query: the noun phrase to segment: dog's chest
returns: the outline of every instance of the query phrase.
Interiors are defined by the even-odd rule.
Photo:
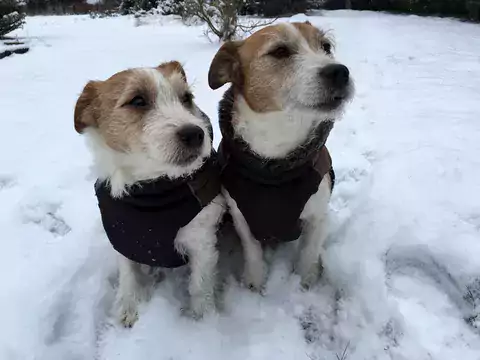
[[[235,201],[238,208],[244,217],[254,237],[264,243],[274,243],[292,241],[298,239],[302,230],[301,214],[307,202],[317,191],[322,180],[326,173],[330,172],[333,179],[333,170],[331,166],[331,160],[325,146],[319,153],[318,160],[312,164],[308,163],[291,171],[283,171],[280,175],[272,171],[266,171],[251,167],[251,162],[244,162],[231,154],[223,154],[226,148],[221,145],[220,152],[222,165],[221,180],[223,186]]]
[[[150,196],[148,200],[138,196],[119,199],[115,199],[110,196],[106,187],[97,186],[96,190],[104,229],[114,249],[131,260],[142,264],[172,268],[184,265],[187,261],[175,250],[175,239],[179,230],[190,223],[201,210],[201,205],[194,196],[190,193],[188,188],[178,190],[166,197],[154,197]]]
[[[97,182],[95,189],[101,214],[102,222],[108,238],[115,250],[131,260],[146,265],[172,268],[184,265],[187,260],[175,249],[175,240],[180,229],[188,225],[220,192],[220,187],[216,165],[210,162],[198,174],[187,181],[171,182],[162,180],[146,183],[131,190],[128,195],[121,198],[112,198],[108,185],[102,182]]]

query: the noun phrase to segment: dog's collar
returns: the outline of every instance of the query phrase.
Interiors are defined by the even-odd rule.
[[[269,159],[262,157],[250,150],[248,144],[242,139],[235,135],[232,123],[232,117],[234,101],[234,89],[233,86],[227,90],[219,104],[219,125],[223,137],[221,142],[219,151],[221,164],[225,164],[230,159],[235,161],[237,169],[243,175],[257,181],[268,184],[276,184],[289,181],[302,175],[305,171],[305,167],[315,162],[320,149],[324,146],[330,132],[333,127],[333,121],[323,121],[316,128],[312,129],[312,133],[307,142],[297,148],[281,159]]]
[[[212,153],[198,170],[188,176],[175,179],[171,179],[163,177],[148,181],[142,181],[135,183],[128,188],[127,194],[118,199],[125,203],[133,205],[137,207],[150,207],[167,206],[179,201],[186,197],[194,195],[202,208],[208,204],[220,191],[220,185],[218,179],[218,168],[216,155],[213,151]],[[97,191],[101,188],[109,194],[110,189],[108,182],[97,180],[95,186]]]

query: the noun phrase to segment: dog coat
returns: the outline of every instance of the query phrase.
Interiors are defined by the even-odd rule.
[[[159,178],[153,181],[144,181],[136,183],[128,190],[128,194],[120,198],[113,198],[110,194],[110,189],[106,181],[97,181],[95,189],[102,220],[107,236],[115,250],[131,260],[142,264],[172,268],[186,264],[187,259],[175,250],[174,241],[179,230],[193,220],[197,214],[215,198],[220,192],[218,165],[213,153],[201,168],[189,177],[171,180],[166,178]]]
[[[320,183],[325,175],[329,173],[332,180],[332,190],[335,176],[332,166],[332,162],[325,142],[333,126],[333,121],[323,122],[313,131],[309,141],[289,154],[283,159],[265,159],[252,152],[243,140],[235,136],[231,122],[233,102],[233,87],[225,93],[219,107],[219,123],[223,138],[219,147],[220,178],[223,186],[235,201],[239,209],[245,218],[254,237],[263,243],[272,243],[292,241],[298,239],[301,233],[302,227],[300,216],[309,198],[317,192]]]

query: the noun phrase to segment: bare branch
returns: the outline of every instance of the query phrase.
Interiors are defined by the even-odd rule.
[[[232,40],[240,35],[253,32],[254,29],[271,24],[278,19],[267,21],[260,21],[253,23],[245,24],[240,22],[238,14],[243,5],[243,0],[186,0],[184,6],[184,18],[188,19],[194,17],[198,18],[206,24],[208,28],[207,33],[212,33],[222,41]]]
[[[238,24],[238,30],[239,30],[243,33],[242,36],[249,35],[254,32],[257,28],[263,27],[271,25],[277,21],[278,17],[271,20],[260,20],[253,23],[245,24]]]
[[[337,360],[346,360],[347,358],[347,351],[350,345],[350,340],[345,347],[344,351],[343,352],[341,358],[337,353],[336,356]]]

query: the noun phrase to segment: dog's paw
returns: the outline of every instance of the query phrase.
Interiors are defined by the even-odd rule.
[[[200,320],[206,315],[214,312],[216,307],[215,308],[215,303],[213,295],[193,295],[190,300],[190,305],[188,309],[183,310],[183,314],[196,320]]]
[[[243,276],[243,282],[246,288],[250,289],[252,291],[262,293],[264,290],[266,279],[266,275],[265,268],[264,264],[257,264],[259,266],[251,267],[246,266]]]
[[[128,301],[120,301],[117,305],[117,309],[118,319],[121,325],[126,328],[132,328],[137,321],[139,317],[138,310],[137,306],[132,302]]]
[[[323,267],[320,261],[316,263],[311,265],[309,269],[302,269],[299,273],[301,280],[300,284],[302,289],[306,291],[307,291],[317,283],[321,276],[323,272]]]
[[[117,300],[116,306],[118,319],[121,325],[126,328],[132,328],[137,321],[139,317],[137,302],[135,301],[123,298],[124,299]]]
[[[243,282],[245,287],[251,291],[254,292],[262,293],[264,290],[264,283],[263,279],[254,279],[247,277],[249,276],[244,275],[244,277]]]
[[[245,287],[249,290],[262,296],[264,296],[266,291],[266,286],[265,284],[259,285],[261,286],[250,284],[245,283]]]
[[[128,328],[132,328],[138,319],[138,311],[136,310],[131,309],[121,312],[119,320],[123,327]]]
[[[301,290],[305,291],[309,291],[314,285],[317,282],[318,278],[317,276],[317,279],[309,279],[301,280],[300,284],[301,288]]]
[[[192,319],[196,321],[200,321],[204,316],[205,314],[201,312],[194,311],[193,309],[189,308],[181,308],[181,315],[187,318],[188,318]]]

